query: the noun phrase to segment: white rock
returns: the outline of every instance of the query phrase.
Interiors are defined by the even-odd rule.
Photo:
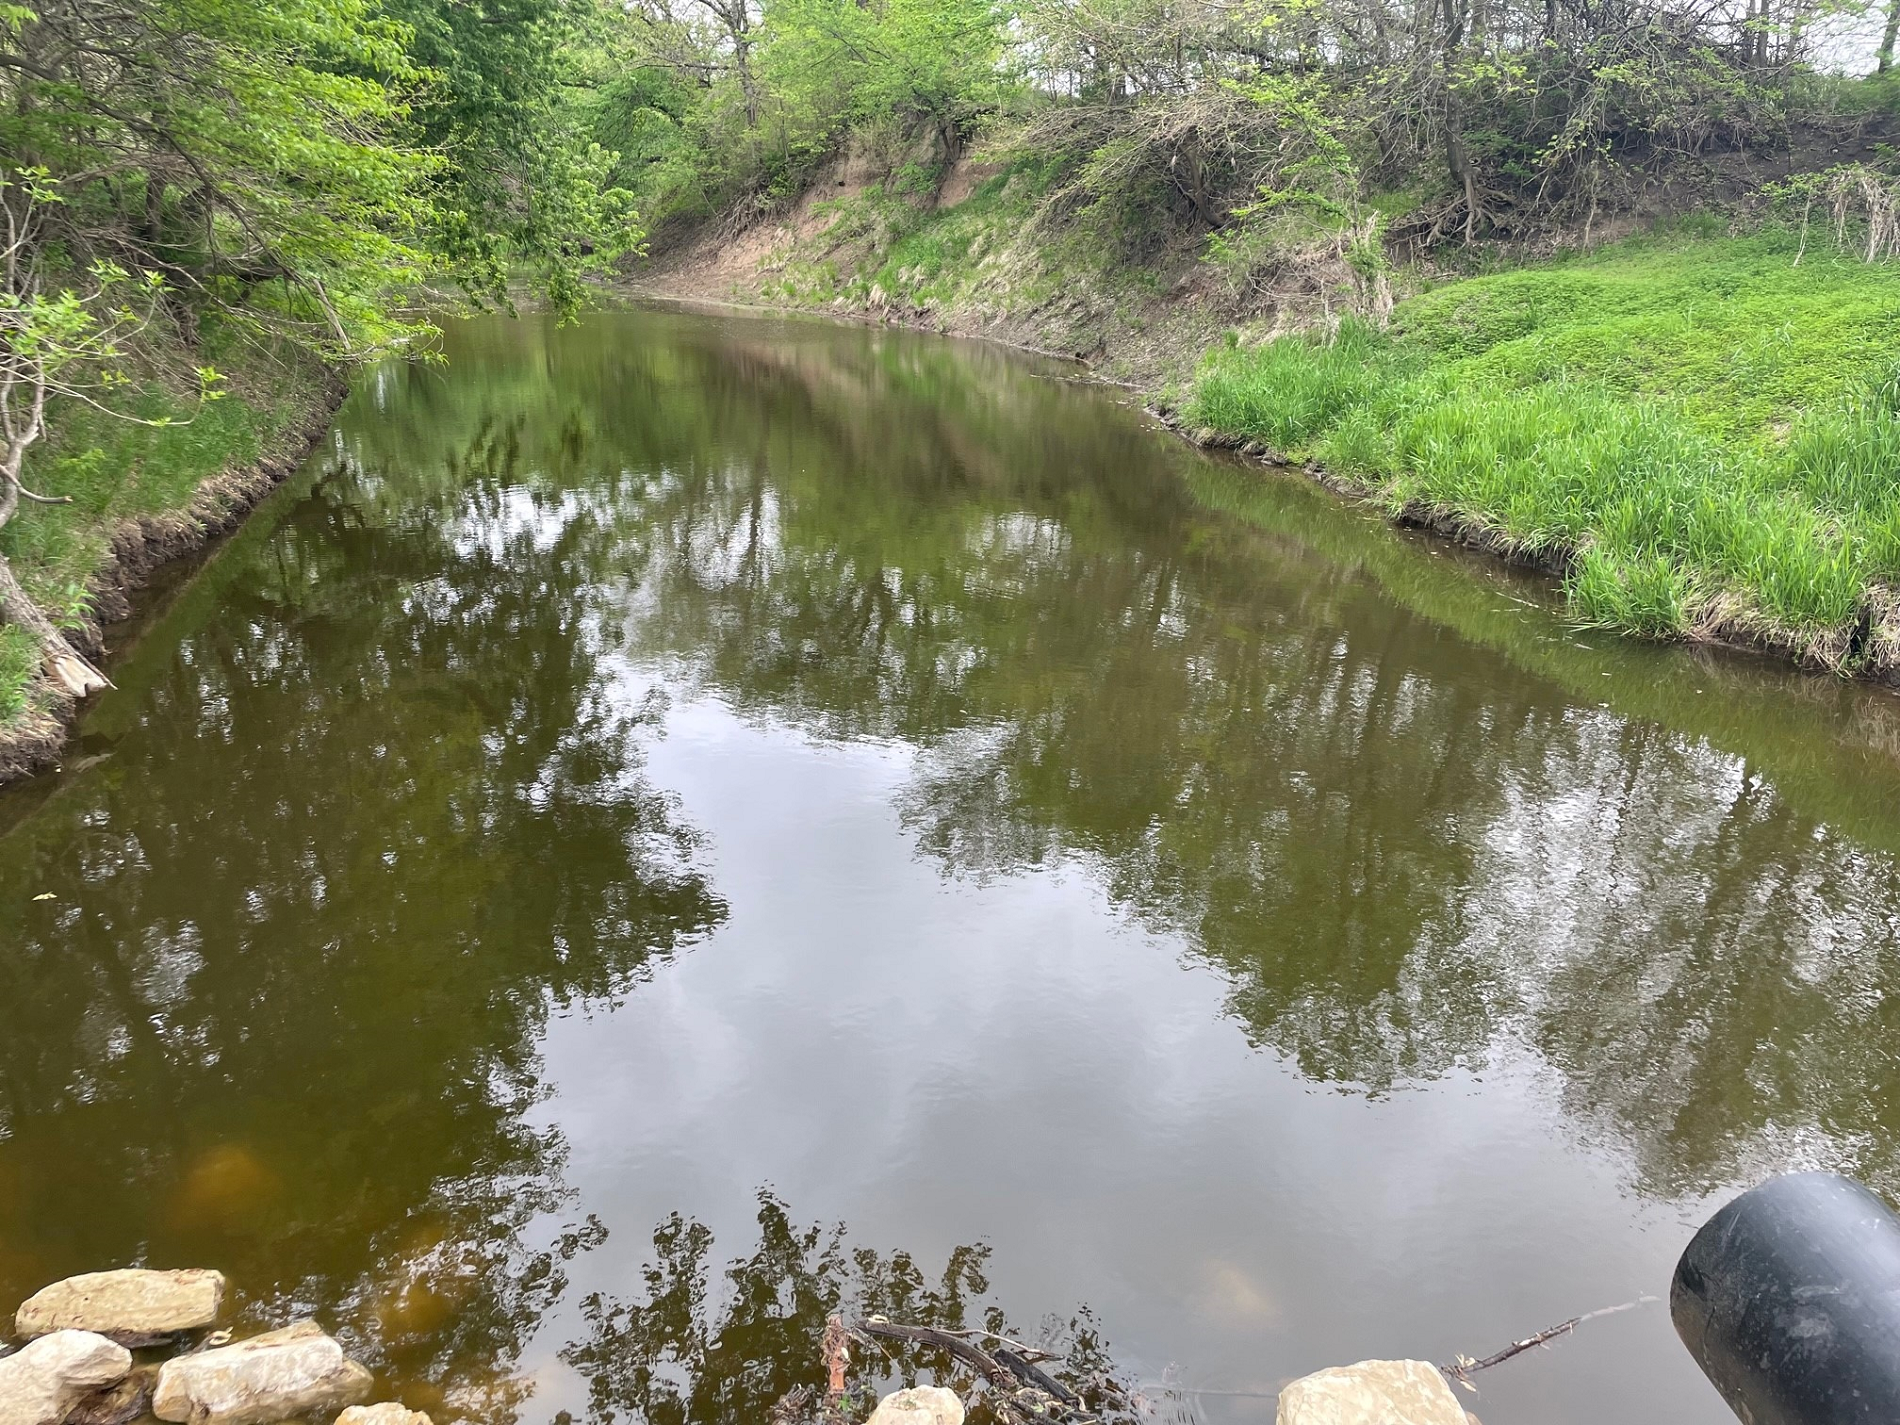
[[[900,1390],[881,1399],[867,1425],[961,1425],[966,1415],[961,1399],[950,1389],[932,1386]]]
[[[371,1405],[356,1405],[344,1410],[337,1418],[335,1425],[432,1425],[431,1419],[426,1413],[410,1410],[396,1402],[384,1402]]]
[[[63,1329],[90,1331],[118,1338],[151,1338],[211,1325],[220,1310],[226,1279],[219,1272],[197,1269],[174,1271],[124,1269],[78,1275],[41,1289],[19,1307],[15,1321],[17,1335],[30,1339]]]
[[[59,1425],[84,1396],[98,1389],[115,1384],[131,1371],[131,1354],[126,1348],[95,1333],[61,1329],[40,1338],[0,1360],[0,1425]]]
[[[1441,1372],[1433,1364],[1411,1360],[1371,1360],[1321,1371],[1290,1383],[1279,1394],[1277,1425],[1466,1425],[1466,1416]]]
[[[161,1369],[152,1404],[153,1413],[162,1420],[203,1425],[261,1425],[309,1413],[331,1410],[362,1400],[374,1385],[370,1371],[345,1357],[340,1345],[313,1322],[306,1321],[229,1346],[170,1359]]]

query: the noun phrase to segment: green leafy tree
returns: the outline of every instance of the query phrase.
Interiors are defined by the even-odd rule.
[[[103,0],[45,0],[0,10],[0,188],[6,244],[0,306],[0,529],[26,504],[61,501],[60,492],[33,489],[27,462],[63,404],[123,414],[119,390],[144,381],[202,396],[216,379],[193,351],[207,315],[241,335],[291,341],[335,357],[363,356],[414,335],[416,327],[389,315],[388,293],[422,274],[413,202],[436,161],[390,139],[402,109],[395,90],[418,79],[402,47],[407,33],[357,0],[283,0],[265,7],[220,0],[160,0],[128,7]],[[0,559],[0,615],[34,639],[55,692],[79,697],[102,683]]]
[[[434,191],[434,237],[449,271],[467,294],[484,303],[507,304],[510,278],[522,274],[564,315],[576,311],[584,298],[583,278],[637,245],[640,234],[630,192],[611,181],[617,156],[591,139],[582,102],[580,60],[601,22],[597,0],[388,0],[387,11],[411,29],[410,54],[430,80],[408,115],[415,143],[444,157]]]
[[[129,8],[102,0],[46,0],[32,9],[14,8],[0,38],[0,148],[19,169],[43,169],[42,193],[58,200],[32,229],[39,272],[64,264],[76,273],[103,259],[134,273],[159,272],[183,304],[201,305],[340,355],[362,354],[413,334],[415,328],[389,318],[386,297],[424,272],[416,198],[439,160],[397,140],[403,92],[421,79],[404,50],[408,32],[360,0],[280,0],[265,6],[226,0],[162,0]]]
[[[858,124],[895,120],[902,129],[934,131],[944,154],[954,157],[973,122],[996,108],[1009,76],[1004,66],[1007,11],[993,0],[886,0],[876,5],[861,5],[852,0],[776,0],[766,8],[769,41],[765,60],[768,75],[794,100],[802,91],[830,94],[842,118]]]

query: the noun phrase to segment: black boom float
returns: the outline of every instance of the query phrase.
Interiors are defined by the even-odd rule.
[[[1747,1192],[1717,1212],[1693,1238],[1676,1267],[1670,1298],[1671,1316],[1681,1339],[1738,1417],[1752,1425],[1896,1425],[1900,1420],[1900,1219],[1879,1197],[1858,1183],[1833,1173],[1813,1172],[1777,1177]]]

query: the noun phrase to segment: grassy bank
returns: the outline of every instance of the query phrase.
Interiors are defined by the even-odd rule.
[[[1393,511],[1458,528],[1497,548],[1563,566],[1570,607],[1581,621],[1657,636],[1716,636],[1766,643],[1831,668],[1900,669],[1900,285],[1900,269],[1809,250],[1798,264],[1793,240],[1768,237],[1640,239],[1586,258],[1451,283],[1399,304],[1388,334],[1349,324],[1331,336],[1287,337],[1247,349],[1235,340],[1207,355],[1183,411],[1195,425],[1261,443],[1368,485]]]
[[[314,410],[323,407],[333,379],[310,358],[253,359],[223,363],[237,370],[224,397],[201,406],[153,385],[124,400],[122,409],[147,421],[169,418],[170,425],[141,424],[72,405],[53,414],[49,436],[29,455],[27,484],[71,496],[71,504],[28,507],[0,533],[0,546],[25,588],[62,627],[83,633],[118,610],[101,606],[101,578],[113,565],[115,540],[129,525],[142,525],[161,553],[185,552],[209,536],[202,492],[208,483],[287,457]],[[14,626],[0,625],[0,764],[12,743],[42,735],[55,709],[38,683],[38,656],[30,636]]]

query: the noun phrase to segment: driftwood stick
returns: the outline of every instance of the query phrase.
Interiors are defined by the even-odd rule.
[[[870,1318],[857,1323],[855,1329],[873,1337],[937,1347],[971,1366],[992,1384],[1008,1389],[1017,1388],[1022,1382],[992,1355],[961,1336],[938,1328],[901,1325],[879,1318]]]
[[[980,1328],[955,1329],[948,1333],[969,1339],[984,1338],[1015,1350],[1025,1361],[1038,1362],[1057,1358],[1050,1353],[1027,1345],[1006,1335]]]
[[[1096,1417],[1086,1412],[1080,1396],[1028,1359],[1032,1349],[990,1332],[953,1331],[934,1327],[901,1325],[877,1316],[860,1321],[851,1330],[857,1335],[937,1348],[976,1370],[997,1392],[996,1400],[1006,1417],[1022,1425],[1040,1425],[1046,1421],[1092,1422]],[[1009,1343],[987,1351],[968,1338],[976,1334]]]
[[[1471,1374],[1497,1365],[1521,1353],[1568,1333],[1581,1321],[1582,1317],[1574,1317],[1556,1325],[1546,1328],[1520,1340],[1515,1341],[1503,1349],[1481,1360],[1460,1357],[1453,1365],[1439,1367],[1446,1374],[1459,1380],[1466,1379]]]
[[[828,1317],[821,1344],[828,1374],[827,1403],[834,1406],[844,1392],[850,1359],[848,1342],[849,1338],[839,1315]]]
[[[1582,1323],[1601,1317],[1632,1309],[1659,1300],[1655,1296],[1643,1295],[1628,1302],[1586,1313],[1544,1329],[1511,1344],[1490,1356],[1477,1360],[1460,1355],[1452,1365],[1441,1365],[1438,1369],[1453,1380],[1467,1384],[1470,1375],[1497,1365],[1531,1349],[1569,1333]]]

